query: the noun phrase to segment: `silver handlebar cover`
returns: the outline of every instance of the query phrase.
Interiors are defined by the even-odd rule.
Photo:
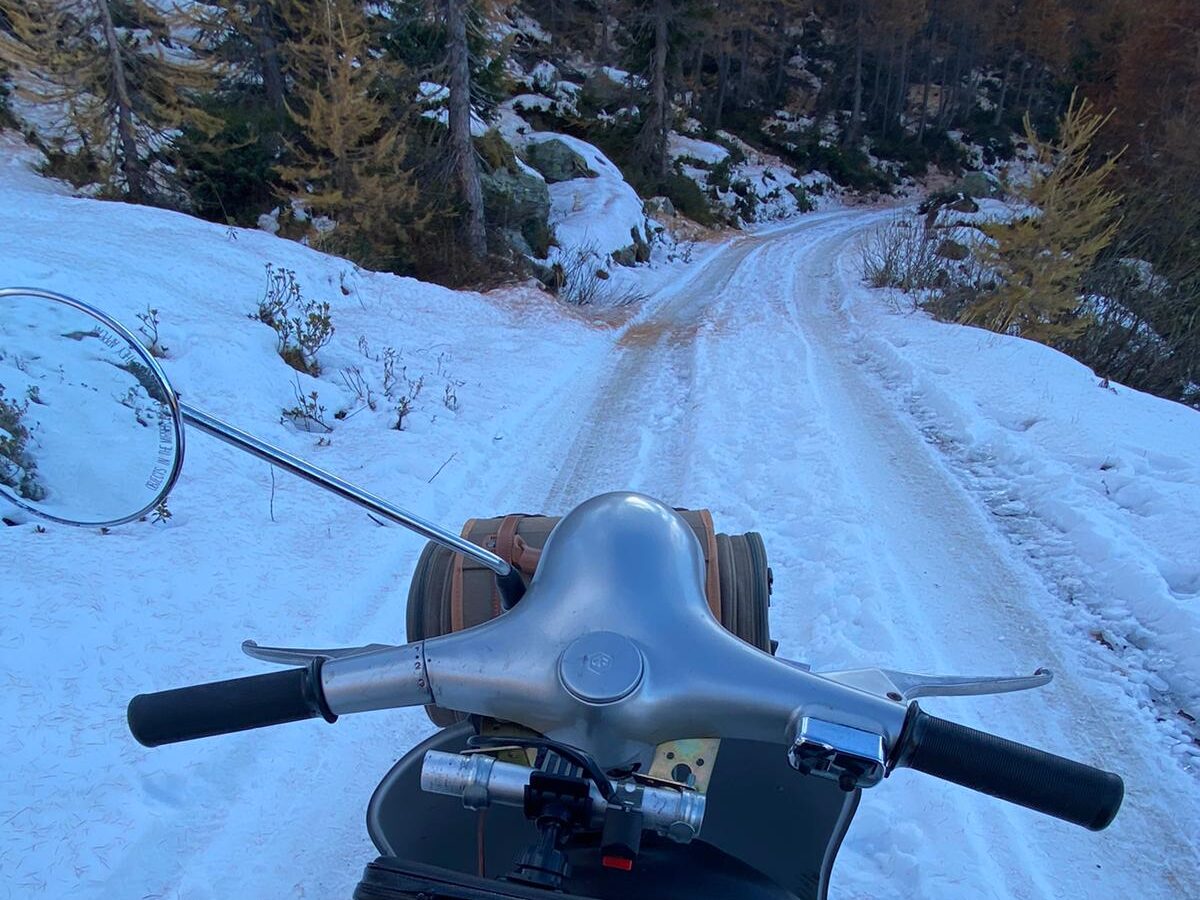
[[[548,540],[536,573],[522,601],[511,611],[473,628],[407,645],[328,660],[322,667],[322,685],[329,708],[336,714],[426,704],[512,721],[590,753],[604,769],[650,763],[657,744],[685,737],[742,738],[790,746],[804,716],[878,735],[886,752],[895,744],[904,723],[905,706],[856,687],[830,680],[759,651],[724,629],[711,613],[704,593],[703,551],[688,524],[669,507],[645,495],[618,491],[590,499],[562,519]]]

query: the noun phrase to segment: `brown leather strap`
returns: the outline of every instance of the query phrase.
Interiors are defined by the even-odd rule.
[[[453,560],[451,576],[450,610],[451,614],[451,632],[463,631],[464,622],[463,566],[465,558],[461,553],[456,553]],[[468,519],[461,532],[461,537],[468,538],[475,524],[476,519]]]
[[[507,562],[513,563],[517,531],[520,521],[527,516],[523,514],[510,514],[503,518],[495,537],[494,552]],[[500,599],[498,590],[493,589],[493,616],[497,616],[501,613]]]
[[[517,534],[517,530],[521,519],[526,517],[522,514],[510,514],[503,518],[497,532],[494,552],[503,559],[511,563],[514,557],[514,545]]]
[[[699,518],[704,530],[704,539],[706,546],[706,568],[705,591],[710,609],[717,620],[721,621],[721,603],[719,570],[715,526],[710,510],[702,509],[697,511]]]
[[[542,552],[540,548],[530,547],[519,534],[514,536],[513,545],[513,553],[509,561],[524,575],[531,578],[536,571]]]

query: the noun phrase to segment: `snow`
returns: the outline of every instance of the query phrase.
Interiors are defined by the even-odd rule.
[[[506,101],[513,109],[518,111],[525,109],[547,111],[552,109],[555,105],[556,101],[549,97],[538,94],[519,94]]]
[[[1049,665],[1057,678],[1043,690],[994,698],[922,700],[929,711],[1121,772],[1129,786],[1125,807],[1111,829],[1096,835],[904,769],[866,793],[834,869],[832,898],[1181,898],[1200,868],[1196,745],[1178,708],[1195,711],[1199,414],[1116,385],[1105,389],[1080,366],[1044,347],[907,315],[858,283],[856,239],[892,211],[825,211],[699,248],[693,263],[622,270],[654,296],[625,325],[592,321],[532,290],[471,294],[369,272],[259,231],[227,229],[166,211],[78,198],[27,171],[30,155],[0,134],[0,196],[22,226],[0,232],[0,279],[76,294],[128,323],[149,304],[159,310],[168,373],[186,400],[434,520],[449,524],[514,510],[557,512],[606,489],[640,489],[677,505],[710,507],[722,532],[762,531],[776,579],[770,625],[782,653],[824,670],[871,665],[960,674],[1013,674]],[[45,524],[0,528],[7,603],[0,610],[3,657],[0,898],[348,896],[372,850],[361,821],[371,791],[396,758],[433,729],[420,710],[342,717],[146,751],[128,737],[123,710],[132,694],[267,670],[237,652],[240,641],[317,646],[403,640],[407,581],[423,542],[193,431],[168,524],[132,523],[103,533]],[[248,318],[262,292],[266,262],[293,269],[307,296],[329,301],[337,333],[319,355],[321,377],[301,376],[278,358],[272,329]],[[555,207],[568,240],[635,218],[612,163],[583,142],[570,142],[600,176],[550,186],[582,190],[579,209]],[[348,411],[324,440],[279,423],[298,391],[316,391],[329,412]],[[395,402],[423,380],[405,431],[393,431]],[[379,407],[372,411],[342,376],[357,368]],[[387,347],[395,353],[390,401],[384,389]]]
[[[446,105],[449,100],[450,92],[449,87],[433,82],[421,82],[414,100],[422,105],[430,107],[421,113],[422,118],[432,119],[443,125],[448,125],[449,117],[449,112]],[[488,125],[474,108],[471,108],[470,127],[472,136],[477,137],[482,136],[488,129]]]
[[[717,164],[729,156],[729,152],[725,147],[675,132],[671,132],[668,137],[668,152],[672,159],[687,157],[709,164]]]
[[[602,66],[597,69],[610,79],[618,84],[625,85],[640,89],[645,88],[647,84],[646,79],[639,75],[632,74],[624,70],[610,66]]]
[[[876,296],[848,291],[847,309],[860,335],[861,349],[884,382],[925,421],[932,438],[953,448],[956,461],[985,494],[994,514],[1015,517],[1013,540],[1029,541],[1034,522],[1051,548],[1039,546],[1047,573],[1072,600],[1087,608],[1105,640],[1117,644],[1148,677],[1131,674],[1163,689],[1143,693],[1148,701],[1170,690],[1189,707],[1200,703],[1200,536],[1195,529],[1200,502],[1200,411],[1116,385],[1104,385],[1087,367],[1045,346],[1018,338],[933,322],[922,315],[887,314]],[[1020,372],[1023,378],[996,378],[997,371]]]
[[[425,81],[420,83],[416,99],[418,102],[431,103],[443,103],[448,100],[450,92],[448,87],[438,83]]]
[[[534,85],[540,90],[548,90],[554,88],[560,80],[560,76],[556,67],[550,62],[543,60],[537,63],[529,73]]]

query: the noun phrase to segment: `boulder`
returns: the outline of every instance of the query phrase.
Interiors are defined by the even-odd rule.
[[[635,249],[632,245],[612,252],[611,257],[616,264],[628,267],[636,265]]]
[[[550,235],[548,220],[551,206],[549,193],[545,180],[527,171],[501,168],[481,175],[481,182],[484,198],[485,215],[490,226],[502,233],[513,232],[520,235],[525,243],[510,241],[519,252],[544,258],[549,249]]]
[[[634,259],[636,263],[644,263],[650,261],[651,249],[648,243],[642,236],[638,228],[635,226],[631,228],[631,236],[633,239]]]
[[[643,210],[646,215],[661,215],[673,218],[676,214],[676,210],[670,198],[663,196],[655,196],[644,201]]]
[[[530,143],[526,149],[527,160],[530,165],[543,175],[547,183],[556,183],[582,177],[592,178],[597,177],[597,173],[591,170],[582,156],[558,138],[534,143]]]
[[[938,245],[935,250],[935,254],[942,258],[955,261],[960,261],[967,258],[970,252],[967,246],[950,238],[944,238]]]
[[[581,92],[584,103],[597,110],[602,110],[619,106],[623,103],[629,93],[625,86],[610,78],[606,73],[598,70],[586,78]]]
[[[1001,195],[1000,183],[990,174],[980,171],[966,173],[956,185],[955,190],[970,198],[993,198]]]

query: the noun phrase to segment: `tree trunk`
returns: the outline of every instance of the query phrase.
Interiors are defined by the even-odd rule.
[[[645,129],[643,133],[643,145],[647,158],[647,169],[651,176],[660,181],[664,180],[671,174],[667,146],[668,117],[667,64],[671,0],[656,0],[654,8],[654,47],[651,77],[651,96]]]
[[[898,81],[899,81],[898,91],[896,95],[896,104],[895,117],[901,127],[908,108],[908,85],[910,50],[909,38],[906,34],[902,44],[901,53],[901,68]],[[890,117],[884,124],[884,130],[885,136],[890,130]]]
[[[1002,75],[1001,89],[1001,93],[998,99],[994,116],[992,122],[993,126],[999,126],[1002,122],[1005,109],[1005,105],[1010,79],[1012,75],[1012,64],[1015,56],[1015,52],[1007,57]]]
[[[612,0],[602,0],[597,5],[597,10],[600,20],[600,43],[599,50],[600,62],[606,65],[611,62],[612,52],[610,29],[611,10]]]
[[[721,53],[718,65],[718,86],[714,110],[711,120],[711,127],[715,130],[721,128],[722,113],[727,94],[729,74],[729,53],[723,49]]]
[[[918,134],[918,140],[923,141],[927,127],[929,90],[930,86],[929,79],[930,73],[928,66],[925,73],[925,80],[923,84]]]
[[[784,90],[786,70],[788,58],[789,45],[785,37],[779,45],[779,53],[772,90],[772,105],[778,104],[785,99]]]
[[[865,35],[864,34],[864,6],[865,0],[858,0],[856,22],[856,41],[854,71],[854,88],[851,120],[846,135],[846,145],[851,146],[857,145],[861,135],[861,121],[863,86],[862,70]]]
[[[111,72],[118,117],[118,136],[121,147],[121,170],[125,178],[129,199],[139,203],[145,200],[145,171],[139,156],[131,100],[129,95],[124,61],[121,55],[120,46],[113,22],[108,0],[99,0],[97,6],[100,12]]]
[[[258,0],[254,6],[253,18],[255,30],[254,39],[262,73],[264,92],[270,107],[281,120],[286,112],[283,80],[276,37],[276,23],[267,0]]]
[[[471,134],[470,74],[466,24],[468,0],[445,0],[449,81],[448,114],[451,160],[458,180],[466,215],[464,230],[468,252],[475,261],[481,261],[487,254],[486,230],[481,182]]]
[[[881,63],[878,53],[875,58],[873,87],[870,100],[866,112],[866,118],[868,122],[872,121],[883,92],[881,90],[882,71],[884,67]],[[891,79],[891,65],[894,58],[894,46],[889,51],[888,78]]]

